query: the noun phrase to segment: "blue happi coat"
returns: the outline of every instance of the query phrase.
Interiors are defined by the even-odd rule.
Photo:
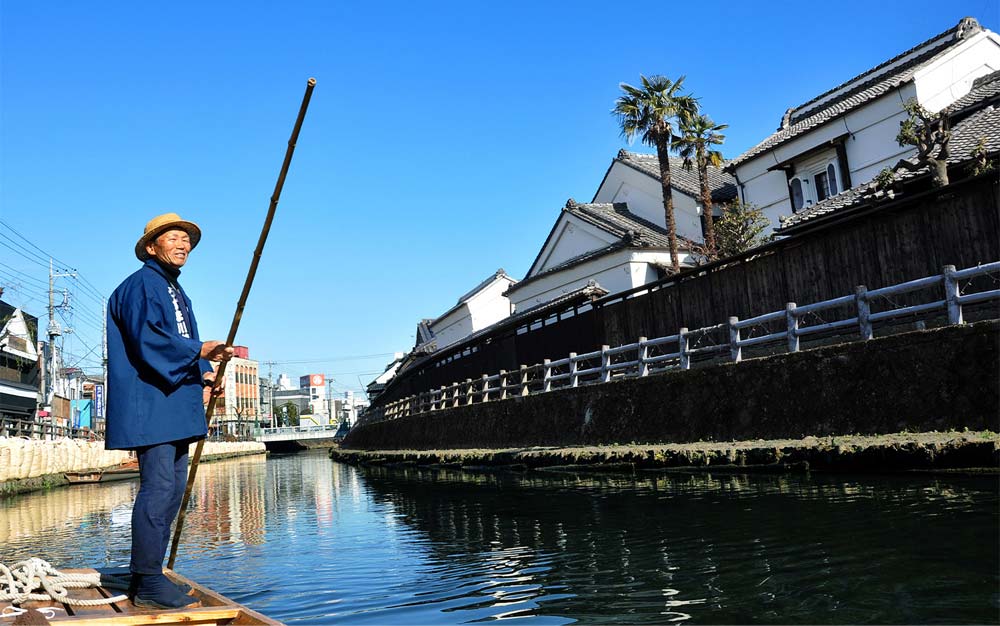
[[[199,358],[201,345],[190,301],[176,282],[179,271],[162,267],[155,259],[150,259],[115,290],[108,301],[107,319],[108,378],[106,432],[106,449],[127,449],[180,440],[193,440],[206,436],[207,430],[202,395],[202,374],[212,369],[208,362]]]

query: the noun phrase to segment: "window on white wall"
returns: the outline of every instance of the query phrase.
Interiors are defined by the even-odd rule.
[[[840,192],[838,167],[834,161],[824,161],[809,163],[798,168],[798,173],[789,182],[789,194],[793,212],[821,201]]]
[[[814,178],[817,201],[824,200],[828,195],[827,173],[825,171],[816,174]]]

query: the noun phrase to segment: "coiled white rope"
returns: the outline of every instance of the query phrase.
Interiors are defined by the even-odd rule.
[[[127,600],[127,595],[119,595],[114,597],[88,600],[69,597],[69,589],[100,587],[119,589],[128,589],[128,583],[123,579],[98,573],[72,574],[59,572],[47,562],[38,558],[31,558],[17,563],[10,567],[0,562],[0,601],[6,601],[12,604],[19,604],[30,601],[54,601],[75,606],[97,606]]]

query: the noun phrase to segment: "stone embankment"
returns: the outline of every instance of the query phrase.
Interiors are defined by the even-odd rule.
[[[868,436],[860,435],[724,442],[702,442],[678,444],[508,448],[502,449],[396,450],[363,450],[335,449],[330,452],[332,460],[357,465],[410,465],[464,469],[472,471],[524,471],[533,470],[587,472],[598,471],[629,472],[651,470],[752,472],[757,471],[896,471],[919,470],[997,472],[1000,467],[1000,434],[989,432],[952,432],[900,433]]]
[[[64,473],[109,469],[127,462],[130,457],[128,451],[105,450],[103,441],[88,441],[72,439],[62,439],[53,441],[0,437],[0,496],[9,495],[65,484]],[[253,442],[206,442],[201,459],[207,461],[251,454],[266,454],[263,443]]]
[[[990,321],[900,334],[802,351],[658,374],[450,408],[355,426],[341,445],[344,449],[371,450],[523,449],[534,446],[572,447],[641,444],[782,440],[862,434],[879,435],[903,432],[997,431],[1000,402],[1000,321]]]

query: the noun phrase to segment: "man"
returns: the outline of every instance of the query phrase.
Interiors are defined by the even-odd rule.
[[[203,387],[212,385],[215,375],[209,361],[227,361],[234,351],[219,341],[200,342],[191,303],[177,282],[181,268],[202,236],[199,227],[172,212],[150,219],[135,247],[136,258],[145,263],[113,292],[108,303],[108,388],[106,430],[106,448],[135,450],[140,466],[140,488],[132,511],[131,596],[135,606],[166,609],[188,606],[197,602],[163,575],[162,563],[170,538],[170,525],[177,514],[186,484],[189,443],[205,437],[207,430],[203,401]]]

